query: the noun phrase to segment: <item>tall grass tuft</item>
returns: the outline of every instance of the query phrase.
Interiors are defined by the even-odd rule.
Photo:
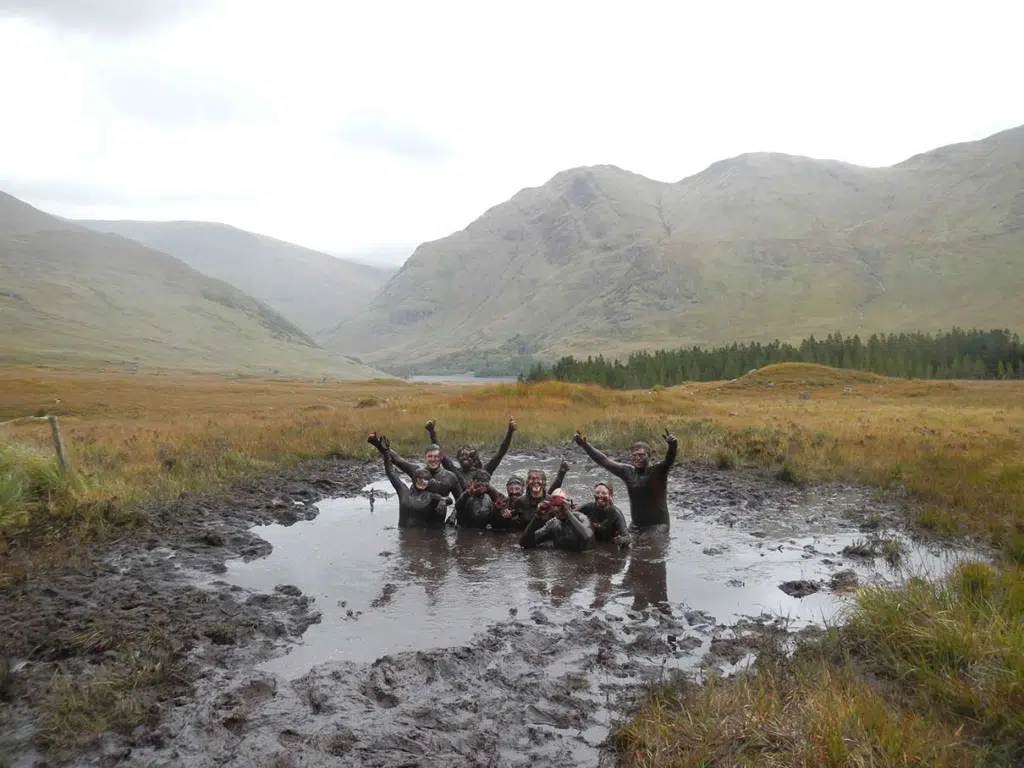
[[[967,562],[958,565],[947,579],[938,583],[914,578],[902,590],[870,587],[859,592],[841,631],[844,641],[874,673],[895,682],[921,709],[941,712],[951,721],[959,720],[981,737],[996,744],[1017,744],[1017,757],[1024,758],[1024,569],[1012,566],[1000,570],[985,563]]]
[[[77,474],[63,472],[55,456],[33,447],[14,443],[2,443],[0,447],[0,531],[29,524],[33,510],[53,514],[65,514],[71,512],[84,493],[84,484]]]

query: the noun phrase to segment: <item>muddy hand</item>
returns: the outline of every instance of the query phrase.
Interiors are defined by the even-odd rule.
[[[576,431],[572,439],[577,445],[584,446],[587,442],[587,438],[578,431]]]
[[[385,436],[381,435],[378,439],[378,448],[382,451],[386,451],[390,449],[390,443],[389,439]]]
[[[510,414],[509,422],[508,423],[508,427],[509,431],[514,432],[516,431],[517,427],[516,421],[515,421],[513,416]]]
[[[367,438],[367,442],[375,447],[379,447],[380,443],[380,438],[376,432],[372,432]]]
[[[431,420],[426,423],[424,428],[429,434],[433,435],[435,431],[436,425],[435,420]]]
[[[665,441],[670,445],[677,443],[677,439],[674,435],[670,434],[666,427],[662,436]]]
[[[570,467],[570,463],[564,458],[563,458],[560,464],[559,469],[559,473],[565,474],[569,471]]]

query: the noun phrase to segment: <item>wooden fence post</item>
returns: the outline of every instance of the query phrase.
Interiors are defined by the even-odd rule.
[[[53,445],[62,470],[64,474],[68,474],[70,470],[65,450],[63,439],[60,430],[57,417],[49,414],[48,418],[50,425]]]

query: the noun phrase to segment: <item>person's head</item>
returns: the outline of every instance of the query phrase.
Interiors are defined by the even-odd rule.
[[[474,495],[480,496],[486,493],[489,488],[490,474],[485,470],[476,470],[471,474],[470,492]]]
[[[441,465],[441,451],[439,446],[435,444],[429,444],[424,453],[424,458],[428,468],[431,470],[437,470]]]
[[[569,500],[566,492],[562,488],[558,488],[553,491],[548,500],[549,504],[549,509],[552,514],[559,514],[568,511],[569,507]]]
[[[613,490],[611,485],[602,482],[595,485],[594,490],[594,499],[597,506],[603,509],[607,508],[612,505]]]
[[[463,470],[468,472],[476,466],[476,461],[477,451],[473,446],[468,444],[459,447],[456,453],[456,459]]]
[[[649,445],[645,442],[637,441],[631,446],[631,463],[636,468],[644,468],[648,466],[650,459],[651,450]]]
[[[506,486],[506,494],[511,501],[522,496],[525,492],[526,484],[522,478],[517,475],[513,475],[508,480]]]
[[[413,474],[413,483],[415,488],[421,491],[426,489],[431,479],[431,476],[429,470],[425,468],[417,468]]]
[[[527,489],[530,497],[537,499],[543,498],[546,492],[546,474],[541,470],[532,470],[528,472],[527,481]]]

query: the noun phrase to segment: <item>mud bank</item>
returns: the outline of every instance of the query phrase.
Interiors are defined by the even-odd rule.
[[[316,502],[324,498],[356,493],[372,478],[373,465],[343,460],[319,460],[268,476],[241,481],[222,493],[189,496],[142,509],[144,524],[129,537],[94,548],[70,565],[0,590],[0,665],[6,671],[0,704],[0,765],[25,766],[41,764],[40,744],[44,729],[88,728],[88,722],[61,722],[61,708],[80,704],[88,717],[88,686],[103,686],[137,672],[148,685],[127,701],[143,710],[130,718],[143,720],[130,742],[155,738],[153,728],[172,710],[189,702],[193,685],[212,669],[242,665],[272,656],[288,639],[300,636],[318,617],[311,600],[289,584],[261,593],[210,579],[225,572],[227,560],[267,556],[272,546],[251,531],[256,524],[288,525],[317,516]],[[83,738],[68,764],[97,765],[84,755],[124,757],[131,751],[119,735],[101,739]],[[40,719],[40,712],[56,710],[58,719]]]
[[[148,509],[148,532],[95,553],[88,572],[57,573],[44,584],[18,585],[2,598],[9,617],[2,650],[16,665],[0,754],[13,765],[34,765],[38,752],[28,751],[41,725],[31,710],[51,689],[55,669],[81,675],[110,656],[108,647],[81,639],[158,631],[171,638],[176,675],[154,691],[146,721],[129,733],[113,733],[80,748],[67,765],[226,766],[275,765],[429,766],[610,765],[606,735],[648,683],[710,667],[728,672],[813,626],[852,584],[902,578],[882,557],[900,551],[899,562],[944,569],[955,555],[916,545],[898,531],[903,512],[863,489],[835,486],[806,489],[751,473],[684,464],[673,470],[670,483],[671,532],[645,534],[626,552],[610,546],[578,556],[518,549],[514,536],[466,531],[438,533],[394,530],[394,499],[377,492],[371,505],[367,490],[386,490],[376,464],[319,461],[292,472],[243,484],[218,497],[198,497]],[[563,450],[506,458],[495,480],[534,464],[553,471]],[[565,485],[582,502],[600,471],[577,461]],[[629,516],[621,485],[615,499]]]

